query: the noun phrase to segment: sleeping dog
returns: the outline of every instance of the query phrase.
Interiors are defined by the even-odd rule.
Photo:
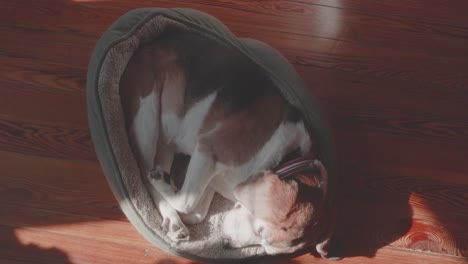
[[[162,227],[173,241],[187,240],[189,233],[185,225],[199,223],[206,217],[212,199],[215,192],[234,202],[236,206],[225,216],[222,228],[224,235],[222,242],[226,248],[238,248],[253,245],[262,245],[268,254],[290,253],[309,246],[315,246],[318,253],[326,257],[334,225],[332,211],[325,204],[327,197],[327,171],[320,161],[313,158],[313,142],[299,111],[287,103],[268,78],[240,52],[195,34],[178,32],[163,35],[154,41],[141,46],[132,57],[121,79],[120,89],[129,140],[144,179],[150,187],[150,192],[163,220]],[[179,189],[167,180],[176,153],[184,153],[191,156],[183,184]]]

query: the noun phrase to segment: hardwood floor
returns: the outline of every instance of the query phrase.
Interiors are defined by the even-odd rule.
[[[215,1],[91,0],[0,0],[0,192],[0,263],[194,263],[160,251],[140,236],[126,219],[112,195],[95,156],[87,125],[85,90],[87,64],[96,41],[111,23],[125,12],[137,7],[186,7],[195,8],[218,17],[237,35],[265,41],[282,52],[294,65],[311,89],[318,97],[331,124],[338,148],[340,171],[343,181],[340,188],[342,209],[339,217],[343,223],[339,228],[338,237],[343,245],[345,258],[340,263],[468,263],[468,2],[464,0],[350,1],[338,0],[256,1],[219,0]],[[329,262],[307,254],[290,260],[278,259],[276,263],[325,263]]]

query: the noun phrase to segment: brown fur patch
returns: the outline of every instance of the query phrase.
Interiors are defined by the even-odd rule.
[[[217,161],[227,165],[239,165],[245,163],[255,155],[267,142],[283,120],[286,109],[286,104],[282,98],[276,95],[273,95],[262,98],[247,110],[229,115],[226,114],[226,110],[218,102],[211,110],[204,123],[200,137],[200,142],[205,148],[205,150],[211,152],[215,157]]]
[[[153,71],[153,66],[152,53],[151,49],[141,48],[132,57],[128,63],[126,68],[120,80],[120,96],[126,122],[127,129],[131,125],[139,107],[140,98],[147,96],[155,87],[156,78]]]

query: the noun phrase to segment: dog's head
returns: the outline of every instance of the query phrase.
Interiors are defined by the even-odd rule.
[[[328,246],[334,225],[334,217],[330,209],[326,204],[327,198],[327,172],[323,165],[316,159],[310,169],[296,173],[293,177],[283,180],[277,175],[270,171],[260,173],[236,187],[234,194],[238,202],[232,210],[226,215],[223,223],[224,243],[225,247],[237,248],[255,245],[262,245],[268,254],[292,253],[309,246],[316,246],[317,252],[326,257],[328,250]]]

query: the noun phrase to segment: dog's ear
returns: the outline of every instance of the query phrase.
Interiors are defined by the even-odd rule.
[[[326,221],[326,223],[320,223],[323,225],[327,225],[323,227],[324,231],[317,242],[316,247],[316,251],[324,258],[334,260],[338,260],[342,258],[342,251],[340,243],[338,243],[336,238],[334,234],[336,222],[336,213],[334,208],[330,208],[328,213],[321,222]]]
[[[298,191],[298,186],[296,182],[292,181],[283,181],[275,174],[269,171],[267,171],[250,178],[249,180],[237,186],[234,192],[235,198],[255,216],[270,222],[280,222],[286,219],[288,213],[296,202]]]
[[[317,242],[316,247],[316,251],[324,258],[338,260],[336,259],[340,259],[339,254],[339,249],[334,248],[336,243],[332,243],[332,239],[334,232],[336,221],[336,214],[335,209],[330,202],[331,197],[328,197],[329,193],[329,186],[328,173],[325,167],[319,160],[314,160],[314,176],[318,176],[319,180],[319,186],[321,190],[321,195],[319,209],[321,211],[318,216],[321,218],[319,226],[321,227],[323,233],[320,236]]]
[[[319,177],[321,182],[320,187],[322,190],[322,200],[324,203],[327,199],[328,192],[329,186],[328,173],[326,169],[322,163],[318,160],[315,160],[314,162],[314,166],[317,168]]]

